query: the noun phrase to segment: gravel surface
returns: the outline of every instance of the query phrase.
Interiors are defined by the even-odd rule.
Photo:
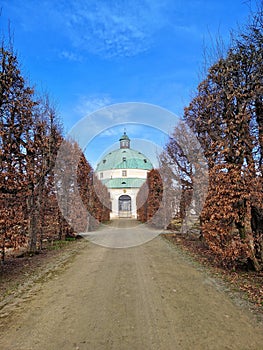
[[[28,286],[2,304],[0,324],[0,349],[9,350],[75,350],[107,350],[111,349],[122,350],[162,350],[187,349],[195,350],[202,349],[261,350],[263,342],[263,333],[261,327],[247,310],[234,304],[229,296],[206,272],[199,269],[190,262],[179,249],[160,237],[158,237],[145,244],[131,248],[122,249],[102,247],[84,240],[70,252],[61,255],[55,260]],[[122,221],[123,231],[126,224]]]

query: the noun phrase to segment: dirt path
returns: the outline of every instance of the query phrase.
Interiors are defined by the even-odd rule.
[[[111,249],[98,246],[88,242],[71,264],[67,265],[59,274],[55,274],[41,285],[41,289],[33,293],[28,292],[28,301],[17,305],[17,309],[8,316],[8,306],[0,311],[7,314],[1,320],[0,349],[7,350],[77,350],[107,350],[111,349],[122,350],[137,350],[214,349],[248,350],[253,349],[259,350],[263,348],[263,332],[247,312],[237,307],[224,292],[219,290],[213,280],[204,272],[197,270],[179,251],[164,240],[158,237],[146,244],[128,249]]]

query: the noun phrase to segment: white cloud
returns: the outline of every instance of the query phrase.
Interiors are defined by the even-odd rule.
[[[63,51],[58,55],[62,58],[72,62],[81,62],[83,61],[83,57],[80,55],[76,53],[65,50]]]
[[[94,112],[95,112],[104,107],[112,104],[112,102],[111,98],[107,95],[99,95],[97,96],[93,95],[91,96],[81,96],[79,100],[78,104],[75,109],[76,113],[80,115],[81,117],[85,117],[89,115]]]
[[[114,57],[125,57],[134,56],[149,49],[154,41],[154,34],[164,26],[167,25],[167,13],[169,13],[169,5],[172,0],[158,1],[143,0],[123,1],[106,1],[100,0],[92,1],[80,0],[76,2],[70,2],[69,5],[59,4],[58,8],[63,15],[65,28],[72,41],[73,45],[94,54],[109,58]]]
[[[62,52],[61,56],[73,61],[80,61],[79,55],[74,52],[80,52],[83,58],[87,52],[104,58],[123,57],[128,57],[135,56],[148,50],[154,45],[157,40],[158,34],[162,29],[192,30],[187,21],[181,22],[181,16],[177,9],[184,6],[181,0],[80,0],[76,1],[72,0],[60,0],[54,1],[48,0],[40,2],[33,0],[17,0],[14,2],[3,0],[5,7],[14,14],[16,19],[24,30],[31,32],[40,31],[49,31],[63,43],[65,38],[72,47]]]

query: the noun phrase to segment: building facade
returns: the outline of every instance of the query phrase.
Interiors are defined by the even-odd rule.
[[[153,169],[151,161],[142,153],[136,150],[130,149],[130,140],[125,131],[123,135],[120,139],[120,148],[107,154],[98,164],[95,172],[97,176],[108,189],[111,197],[111,218],[137,217],[136,197],[140,188],[147,178],[147,173]]]

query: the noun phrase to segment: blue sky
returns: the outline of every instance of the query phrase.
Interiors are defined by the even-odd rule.
[[[1,30],[5,33],[9,19],[14,36],[14,46],[19,58],[23,73],[28,77],[31,84],[41,91],[47,91],[56,105],[66,132],[70,131],[82,118],[99,109],[116,103],[135,102],[157,105],[181,117],[184,107],[190,102],[192,94],[201,78],[200,73],[204,60],[203,55],[204,47],[211,47],[211,39],[220,35],[224,42],[228,44],[230,29],[236,29],[246,23],[251,7],[255,6],[254,2],[239,0],[226,1],[186,0],[77,0],[38,1],[30,0],[2,0]],[[105,128],[111,128],[109,124],[103,124],[96,130],[98,145],[93,139],[93,154],[87,155],[93,164],[102,147],[106,148],[118,139],[116,132],[110,132],[103,138],[101,134]],[[145,138],[143,128],[130,128],[130,137],[135,138]],[[164,127],[160,116],[159,127],[163,139],[163,133],[172,131],[172,126]],[[151,126],[153,117],[149,114],[142,122]],[[99,117],[95,114],[92,119],[100,125]],[[113,128],[115,123],[122,124],[122,120],[111,120]],[[152,138],[157,139],[156,134]]]

